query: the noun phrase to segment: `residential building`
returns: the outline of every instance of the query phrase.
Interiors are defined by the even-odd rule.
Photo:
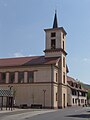
[[[80,82],[71,77],[67,76],[67,102],[68,106],[83,106],[87,105],[87,90],[85,90],[82,86]]]

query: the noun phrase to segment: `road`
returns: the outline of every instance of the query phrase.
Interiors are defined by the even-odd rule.
[[[71,108],[71,107],[69,108],[62,109],[56,110],[42,110],[44,109],[40,110],[33,110],[29,109],[25,110],[18,110],[10,112],[11,111],[7,112],[9,111],[4,112],[6,111],[2,112],[1,110],[0,115],[0,120],[90,120],[90,108],[88,107],[75,107]]]

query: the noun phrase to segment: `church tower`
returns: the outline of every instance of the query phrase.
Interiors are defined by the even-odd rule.
[[[62,53],[63,54],[66,56],[67,55],[66,50],[66,34],[67,34],[63,27],[58,27],[58,24],[56,10],[55,13],[53,24],[53,28],[47,29],[45,29],[46,37],[46,44],[44,52],[45,52],[45,57],[60,57]]]
[[[53,27],[49,29],[45,29],[46,37],[46,44],[44,52],[45,52],[45,58],[48,59],[46,58],[51,58],[55,57],[60,58],[60,61],[58,65],[58,84],[57,82],[58,86],[58,106],[59,108],[63,108],[67,106],[67,79],[66,75],[67,77],[66,73],[67,75],[66,68],[66,54],[67,56],[66,49],[66,34],[67,34],[63,27],[59,27],[58,25],[57,14],[55,10],[55,14],[53,23]]]

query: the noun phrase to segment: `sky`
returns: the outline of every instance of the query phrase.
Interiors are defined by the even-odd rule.
[[[59,26],[64,28],[67,33],[66,40],[66,50],[68,54],[67,57],[67,63],[69,70],[69,71],[68,75],[85,83],[90,84],[90,0],[0,0],[0,58],[15,57],[30,56],[34,55],[36,56],[40,55],[44,55],[43,50],[45,50],[45,34],[44,29],[51,28],[52,28],[53,24],[55,9],[57,10],[57,14],[58,22]]]

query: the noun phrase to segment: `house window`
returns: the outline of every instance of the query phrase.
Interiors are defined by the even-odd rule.
[[[23,83],[24,81],[24,72],[19,72],[18,75],[18,83]]]
[[[73,99],[73,105],[74,103],[74,97]]]
[[[53,39],[51,41],[51,49],[55,49],[56,47],[56,41],[57,40]]]
[[[78,84],[76,82],[76,88],[78,88]]]
[[[85,98],[85,92],[83,92],[82,91],[81,96],[84,96]]]
[[[65,44],[64,46],[64,40],[63,43],[63,51],[64,49]]]
[[[63,82],[65,85],[65,72],[63,72]]]
[[[81,99],[81,103],[84,103],[84,99]]]
[[[65,57],[63,57],[63,67],[65,67]]]
[[[56,33],[54,32],[52,32],[51,35],[51,37],[56,37]]]
[[[81,85],[79,87],[81,90]]]
[[[75,103],[77,104],[77,99],[75,99]]]
[[[56,101],[58,101],[58,96],[56,92]]]
[[[56,72],[56,83],[58,79],[58,74]]]
[[[1,73],[0,74],[0,83],[5,83],[6,79],[6,74],[7,73],[3,72]]]
[[[63,33],[63,38],[64,40],[64,36],[65,36]]]
[[[15,73],[14,72],[10,72],[9,77],[10,82],[9,80],[10,83],[14,83],[15,77]]]
[[[73,81],[71,84],[72,87],[74,87]]]
[[[76,91],[74,90],[72,90],[72,95],[76,95]]]
[[[34,82],[34,72],[28,72],[28,83],[30,83]]]

